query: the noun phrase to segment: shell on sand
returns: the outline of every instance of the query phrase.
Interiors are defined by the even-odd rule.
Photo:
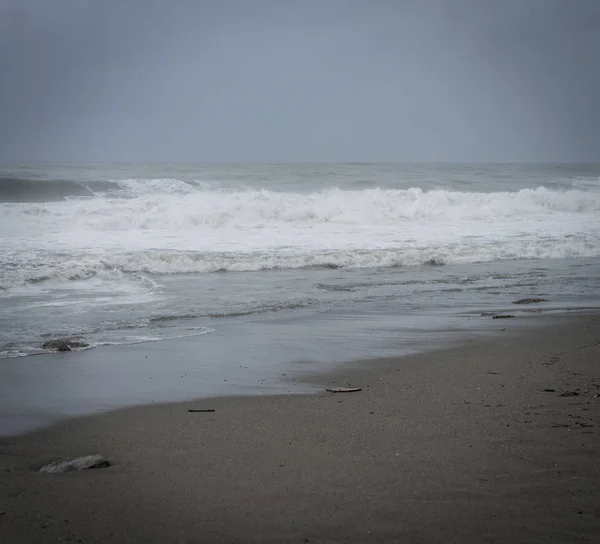
[[[102,455],[97,454],[95,455],[90,455],[69,459],[56,461],[40,468],[39,472],[52,473],[60,473],[70,471],[77,471],[96,468],[102,468],[110,466],[109,461]]]

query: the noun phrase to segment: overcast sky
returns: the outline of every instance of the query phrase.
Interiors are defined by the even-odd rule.
[[[600,0],[45,0],[0,0],[0,160],[313,161],[413,161],[600,160]]]

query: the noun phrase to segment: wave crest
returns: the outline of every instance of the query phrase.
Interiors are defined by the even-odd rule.
[[[72,228],[97,231],[132,230],[183,230],[207,228],[214,229],[224,228],[247,229],[283,226],[339,225],[398,225],[408,222],[484,222],[529,218],[543,218],[558,214],[600,214],[600,194],[576,190],[554,191],[543,188],[521,190],[517,192],[469,193],[445,190],[424,191],[418,188],[400,190],[366,189],[358,192],[336,189],[305,194],[266,191],[229,191],[195,190],[186,193],[152,194],[129,199],[98,198],[41,204],[34,204],[5,210],[5,220],[37,222],[39,228]]]
[[[327,223],[343,225],[391,225],[411,221],[484,221],[558,213],[587,213],[600,212],[600,193],[591,193],[575,190],[560,192],[543,188],[522,190],[514,193],[467,193],[444,190],[424,191],[417,188],[402,190],[369,189],[360,191],[351,191],[336,189],[306,194],[265,191],[202,191],[183,195],[154,196],[136,199],[134,203],[125,204],[112,201],[109,208],[92,206],[90,202],[82,203],[82,208],[92,207],[93,214],[80,215],[79,226],[94,229],[186,229],[200,227],[223,228],[260,228],[290,224],[302,226]]]

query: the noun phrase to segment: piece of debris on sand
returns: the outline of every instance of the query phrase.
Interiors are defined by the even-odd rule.
[[[336,393],[344,393],[357,392],[362,391],[362,388],[342,387],[337,387],[333,388],[327,388],[326,390],[327,392]]]
[[[110,466],[110,462],[103,456],[99,454],[94,455],[90,455],[69,459],[64,459],[53,462],[40,468],[39,472],[50,473],[54,474],[72,471],[79,471],[89,469],[104,468]]]

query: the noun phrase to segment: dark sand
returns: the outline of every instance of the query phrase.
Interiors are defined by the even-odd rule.
[[[600,318],[592,315],[548,320],[546,325],[514,335],[519,319],[507,321],[507,337],[409,358],[376,361],[322,378],[322,383],[363,387],[359,393],[206,399],[182,404],[145,406],[68,421],[36,433],[0,439],[0,542],[4,544],[71,542],[357,542],[455,543],[600,542]],[[108,468],[56,475],[36,473],[41,465],[61,457],[103,453],[114,463]],[[188,408],[211,408],[215,413],[189,413]]]

